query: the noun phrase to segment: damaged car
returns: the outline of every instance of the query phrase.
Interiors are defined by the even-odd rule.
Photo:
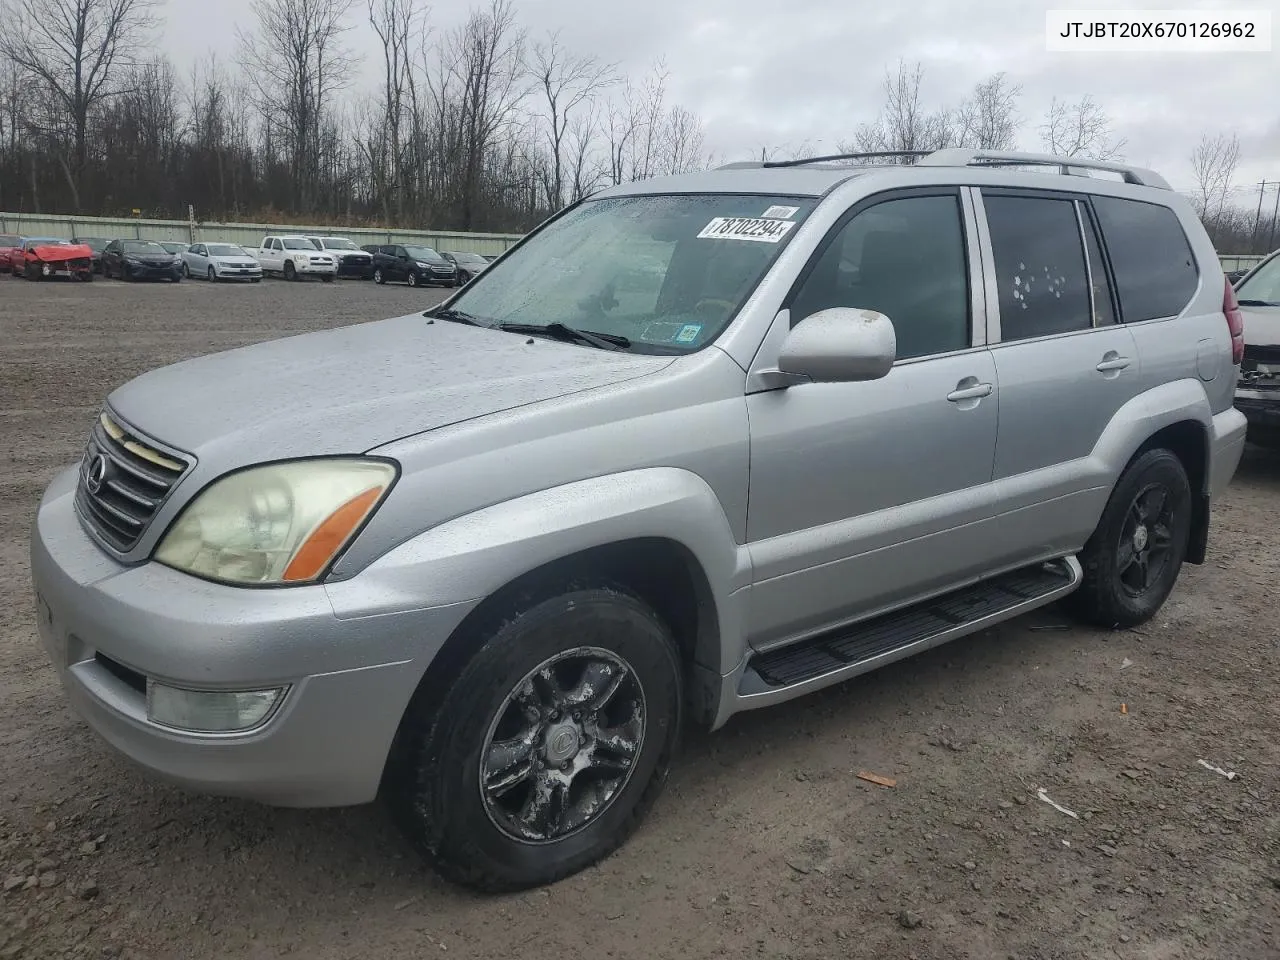
[[[1280,449],[1280,250],[1276,250],[1251,271],[1234,288],[1244,327],[1244,351],[1235,398],[1235,405],[1248,419],[1248,438],[1251,442]]]
[[[10,260],[15,274],[30,280],[41,280],[57,278],[75,279],[87,282],[93,280],[92,261],[92,250],[86,245],[73,243],[61,238],[28,238]]]

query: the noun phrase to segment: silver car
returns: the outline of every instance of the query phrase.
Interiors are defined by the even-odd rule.
[[[40,634],[73,706],[107,742],[153,773],[196,790],[295,806],[357,804],[385,795],[415,844],[447,877],[491,891],[555,881],[609,854],[635,828],[664,785],[683,724],[719,728],[736,713],[780,703],[1064,598],[1083,620],[1106,627],[1139,625],[1160,610],[1184,564],[1204,561],[1212,503],[1233,476],[1244,444],[1245,418],[1231,406],[1243,342],[1216,253],[1188,203],[1150,170],[1031,155],[948,150],[889,167],[862,158],[748,165],[617,186],[559,213],[437,309],[192,359],[145,374],[112,392],[94,423],[81,463],[54,478],[38,509],[31,545]]]
[[[223,243],[202,243],[193,244],[181,254],[184,275],[188,278],[197,277],[213,282],[233,279],[260,282],[263,275],[261,266],[253,256],[238,245]]]

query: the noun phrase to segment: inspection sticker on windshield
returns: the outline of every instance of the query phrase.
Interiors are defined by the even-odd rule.
[[[702,324],[689,324],[683,326],[679,331],[674,339],[678,343],[690,343],[696,340],[702,328]]]
[[[794,221],[768,218],[718,217],[710,221],[696,237],[702,239],[731,239],[773,243],[778,243],[794,225]]]
[[[789,219],[795,216],[799,208],[795,206],[772,205],[761,215],[765,218],[774,218]]]

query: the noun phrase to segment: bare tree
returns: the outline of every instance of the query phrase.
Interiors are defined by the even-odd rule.
[[[43,97],[53,97],[57,108],[52,118],[58,129],[44,131],[69,142],[70,156],[62,155],[62,164],[77,213],[88,161],[89,121],[92,110],[119,91],[115,84],[121,67],[128,65],[149,41],[157,0],[44,0],[40,3],[29,3],[24,0],[4,0],[0,5],[0,53],[40,86]]]
[[[1068,103],[1054,98],[1039,129],[1042,141],[1051,154],[1097,160],[1121,159],[1126,140],[1114,138],[1108,113],[1087,93],[1076,103]]]
[[[921,90],[924,69],[920,63],[909,65],[900,59],[895,72],[886,71],[883,81],[885,104],[874,122],[861,124],[855,132],[852,144],[841,144],[840,151],[855,152],[936,150],[953,145],[950,113],[944,109],[928,112],[922,101]]]
[[[600,122],[594,110],[587,114],[580,114],[573,122],[566,137],[565,144],[570,191],[569,202],[575,202],[593,193],[602,182],[606,181],[609,175],[609,163],[600,156],[596,147]]]
[[[1219,134],[1212,137],[1203,134],[1191,155],[1191,162],[1197,185],[1194,203],[1202,219],[1216,218],[1221,216],[1232,192],[1234,175],[1240,159],[1240,144],[1237,135],[1228,136]]]
[[[290,159],[290,170],[297,208],[306,211],[313,205],[319,183],[325,110],[338,90],[346,84],[356,60],[342,44],[342,37],[349,29],[346,19],[354,0],[253,0],[251,8],[257,20],[257,32],[248,32],[236,26],[241,64],[252,80],[259,109],[270,125],[277,125]]]
[[[664,174],[677,174],[695,171],[705,166],[704,145],[704,135],[700,119],[682,106],[673,105],[664,120],[660,143],[661,154],[658,169]]]
[[[988,150],[1011,150],[1015,148],[1017,133],[1020,123],[1017,106],[1022,90],[1021,85],[1010,83],[1005,72],[998,72],[976,85],[970,95],[957,108],[953,116],[954,138],[957,146]]]
[[[640,113],[637,103],[637,94],[631,81],[627,80],[620,96],[614,98],[608,107],[606,121],[601,125],[608,144],[609,160],[608,164],[610,182],[615,185],[623,183],[628,177],[628,159],[634,151],[634,143],[640,123]]]
[[[557,32],[551,32],[546,41],[534,44],[526,68],[541,93],[545,113],[542,118],[546,125],[543,135],[550,166],[547,201],[549,207],[556,209],[564,203],[564,174],[566,139],[570,124],[578,109],[591,103],[604,89],[616,83],[615,65],[601,63],[595,56],[575,56],[560,44]]]
[[[402,223],[405,213],[405,196],[403,142],[403,129],[413,81],[411,41],[422,26],[425,13],[415,0],[367,0],[369,20],[382,45],[384,70],[382,100],[382,114],[377,146],[381,159],[370,168],[375,194],[382,205],[384,220],[391,221],[390,201],[394,196],[396,221]]]

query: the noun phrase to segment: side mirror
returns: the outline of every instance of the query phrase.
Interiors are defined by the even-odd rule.
[[[848,382],[880,379],[888,374],[896,359],[896,335],[890,318],[873,310],[838,307],[820,311],[807,317],[789,331],[780,349],[778,368],[781,372],[806,377],[815,382]]]

